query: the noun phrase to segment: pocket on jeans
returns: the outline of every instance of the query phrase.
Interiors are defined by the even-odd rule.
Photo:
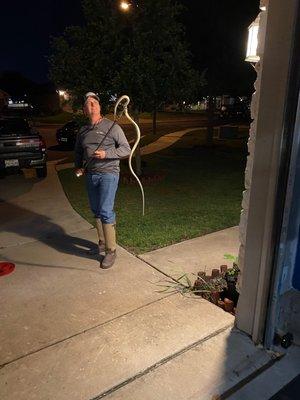
[[[114,182],[118,181],[119,177],[118,175],[111,173],[106,173],[105,176],[108,180]]]

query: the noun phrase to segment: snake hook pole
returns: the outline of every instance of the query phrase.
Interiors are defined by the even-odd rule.
[[[115,105],[114,111],[114,115],[115,121],[118,117],[119,119],[123,113],[126,117],[134,126],[136,130],[137,137],[135,142],[132,148],[129,158],[129,168],[132,174],[135,178],[139,185],[141,191],[142,197],[142,213],[144,217],[145,211],[145,199],[144,190],[141,182],[137,175],[135,173],[132,167],[132,158],[135,151],[140,141],[141,134],[140,133],[140,129],[136,122],[131,118],[128,112],[128,105],[130,101],[130,97],[126,95],[122,95],[117,101]],[[118,108],[121,104],[123,108],[120,113],[118,116]]]

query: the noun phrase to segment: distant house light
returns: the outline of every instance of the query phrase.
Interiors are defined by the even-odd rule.
[[[58,89],[60,90],[57,90],[57,92],[59,95],[61,101],[69,100],[70,97],[67,91],[62,89]]]
[[[26,102],[22,101],[18,101],[14,102],[10,99],[8,102],[8,108],[13,109],[23,108],[27,108],[31,106]]]
[[[254,22],[249,26],[248,31],[248,35],[247,50],[246,57],[245,61],[253,63],[257,63],[260,59],[260,58],[257,53],[258,43],[259,22],[259,15]]]

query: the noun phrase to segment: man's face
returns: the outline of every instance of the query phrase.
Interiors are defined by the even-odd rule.
[[[98,101],[92,97],[88,97],[84,105],[84,112],[86,116],[90,118],[93,117],[100,117],[101,113],[101,109],[100,105]]]

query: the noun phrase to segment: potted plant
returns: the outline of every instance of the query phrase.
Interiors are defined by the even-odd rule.
[[[226,259],[232,261],[232,267],[227,268],[223,270],[223,276],[227,283],[227,289],[224,294],[226,298],[228,298],[234,302],[235,306],[236,306],[238,300],[239,294],[236,289],[236,285],[238,277],[238,275],[240,271],[238,265],[238,261],[237,257],[230,254],[225,254],[224,257]]]
[[[204,298],[216,304],[217,304],[221,294],[227,286],[226,281],[221,275],[214,274],[214,276],[206,276],[205,272],[200,271],[195,282],[193,287],[193,291],[196,295],[200,295]]]
[[[239,271],[238,264],[238,259],[236,256],[229,254],[225,254],[224,257],[227,260],[232,261],[232,267],[226,269],[225,276],[226,280],[230,282],[236,282],[237,280],[238,274],[240,270]]]
[[[229,269],[227,265],[223,265],[218,269],[213,269],[211,275],[206,275],[206,271],[200,271],[196,274],[192,273],[191,275],[195,277],[194,279],[186,273],[177,278],[165,279],[159,283],[156,284],[162,288],[158,292],[163,293],[161,292],[173,293],[178,292],[184,295],[197,295],[223,308],[225,311],[232,312],[234,306],[236,306],[239,294],[236,289],[236,284],[239,271],[236,257],[228,254],[225,254],[225,259],[230,260],[234,263]]]
[[[167,279],[157,285],[161,287],[160,293],[164,292],[171,293],[178,292],[184,295],[188,294],[192,294],[200,296],[216,304],[217,304],[220,297],[220,293],[227,287],[226,281],[220,273],[218,276],[210,277],[212,276],[206,276],[205,271],[201,271],[197,274],[192,274],[196,279],[193,284],[193,279],[189,277],[187,273],[185,273],[176,279]]]

